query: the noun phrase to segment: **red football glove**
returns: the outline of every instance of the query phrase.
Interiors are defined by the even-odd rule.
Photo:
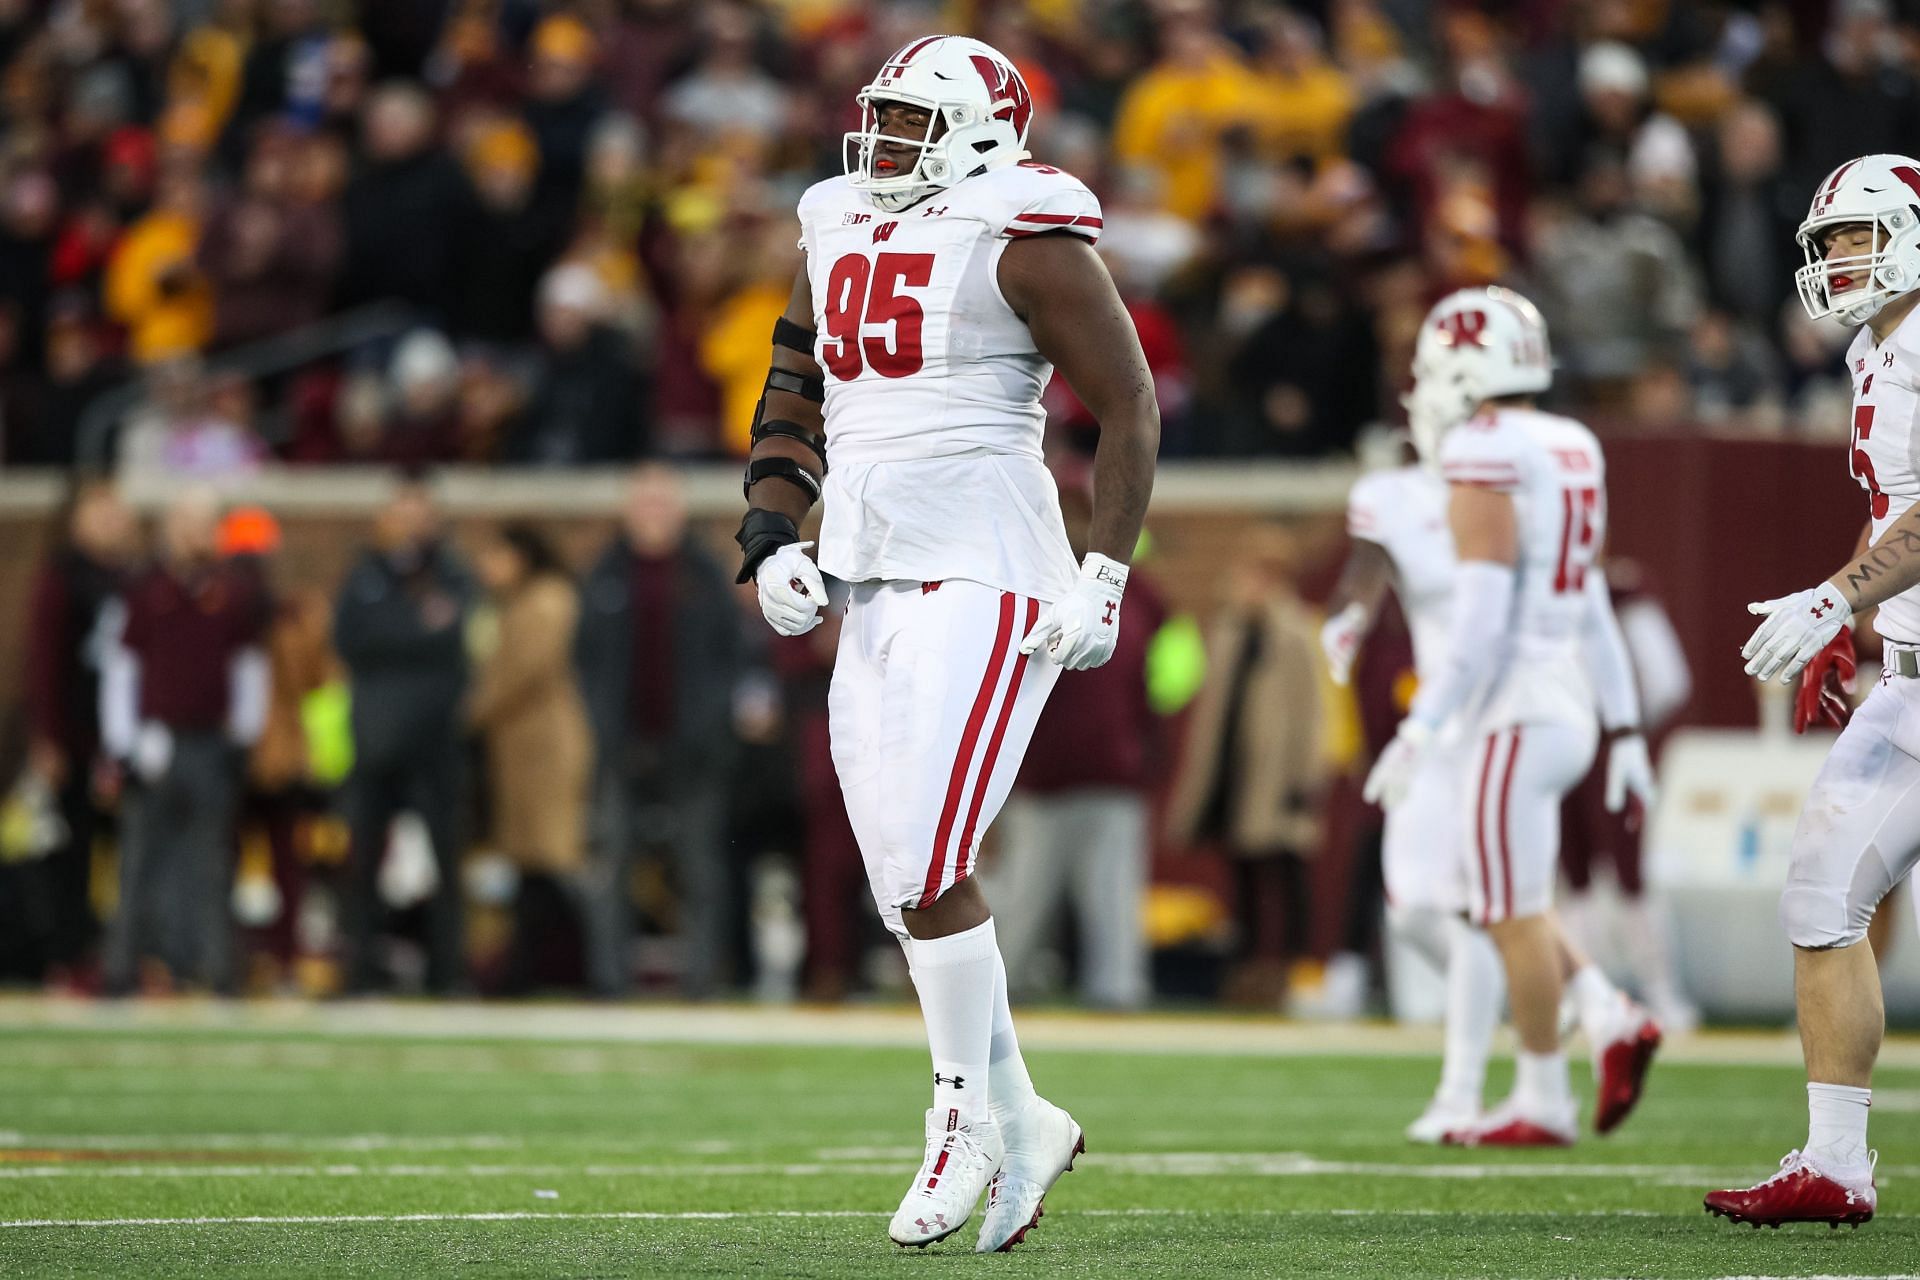
[[[1843,729],[1850,719],[1852,707],[1850,696],[1856,688],[1856,663],[1851,626],[1841,630],[1808,664],[1801,674],[1794,707],[1793,729],[1796,734],[1804,733],[1810,724],[1825,723]]]

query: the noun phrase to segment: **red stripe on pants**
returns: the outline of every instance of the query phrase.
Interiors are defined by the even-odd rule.
[[[967,814],[963,835],[956,854],[955,884],[968,875],[968,859],[975,837],[976,825],[1029,658],[1028,654],[1020,653],[1016,659],[1008,689],[988,742]],[[1020,633],[1024,637],[1036,625],[1040,608],[1038,600],[1028,600],[1026,617]]]
[[[1485,827],[1485,812],[1488,781],[1492,771],[1492,762],[1498,735],[1488,735],[1485,754],[1480,767],[1480,780],[1475,812],[1476,849],[1482,897],[1482,922],[1491,922],[1495,917],[1492,899],[1492,886],[1489,868]]]
[[[1500,808],[1499,833],[1504,895],[1506,906],[1506,916],[1510,918],[1514,912],[1509,828],[1510,824],[1509,798],[1514,769],[1521,743],[1521,730],[1517,725],[1511,732],[1511,743],[1503,775],[1499,802]]]
[[[946,851],[960,806],[962,794],[980,732],[989,710],[1013,631],[1014,596],[1003,592],[997,634],[993,650],[963,733],[935,837],[927,876],[917,908],[925,909],[938,898],[945,867]]]

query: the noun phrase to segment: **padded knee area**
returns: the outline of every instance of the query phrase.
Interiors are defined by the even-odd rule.
[[[1850,945],[1864,939],[1873,908],[1869,905],[1863,913],[1857,912],[1839,890],[1818,884],[1791,880],[1782,895],[1779,910],[1780,924],[1793,946],[1808,949],[1828,949]]]

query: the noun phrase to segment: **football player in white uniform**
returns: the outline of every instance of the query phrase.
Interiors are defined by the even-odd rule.
[[[1911,319],[1920,290],[1920,159],[1874,154],[1844,163],[1822,182],[1796,235],[1807,260],[1795,277],[1805,309],[1815,319],[1833,315],[1861,327],[1847,354],[1854,390],[1849,469],[1868,496],[1868,519],[1851,560],[1814,588],[1749,606],[1762,620],[1743,650],[1749,676],[1803,681],[1797,718],[1845,719],[1841,690],[1853,663],[1850,625],[1855,615],[1877,606],[1876,628],[1884,640],[1883,679],[1846,724],[1809,793],[1796,830],[1779,917],[1794,951],[1796,1002],[1808,1080],[1809,1136],[1772,1177],[1750,1189],[1713,1192],[1705,1200],[1709,1211],[1757,1226],[1793,1221],[1864,1222],[1874,1214],[1876,1194],[1867,1130],[1871,1075],[1885,1029],[1882,992],[1867,929],[1879,903],[1920,862],[1920,741],[1906,712],[1920,707],[1920,363],[1920,330]]]
[[[1103,221],[1097,199],[1072,175],[1026,160],[1031,101],[1019,73],[1001,53],[974,39],[933,35],[902,46],[859,93],[863,128],[846,136],[846,175],[815,184],[798,203],[806,263],[774,335],[773,365],[753,431],[740,581],[755,580],[763,613],[778,633],[798,636],[819,623],[824,571],[853,585],[829,694],[832,755],[879,910],[905,949],[927,1027],[934,1081],[924,1160],[888,1229],[900,1245],[927,1245],[957,1231],[988,1192],[977,1249],[1009,1249],[1039,1220],[1042,1198],[1084,1144],[1071,1115],[1037,1096],[1017,1047],[992,917],[972,877],[980,838],[1005,801],[1045,699],[1060,670],[1099,666],[1113,653],[1129,562],[1151,492],[1159,428],[1152,381],[1133,326],[1094,247]],[[1041,394],[1056,366],[1101,423],[1088,554],[1076,569],[1042,447]],[[816,499],[824,500],[817,569],[797,528]]]
[[[1586,773],[1597,746],[1596,704],[1609,739],[1609,802],[1617,807],[1653,792],[1631,671],[1602,577],[1592,569],[1605,535],[1604,469],[1599,444],[1582,424],[1534,410],[1530,398],[1551,384],[1546,330],[1531,302],[1503,288],[1451,293],[1431,310],[1418,339],[1409,409],[1417,450],[1440,463],[1455,556],[1444,652],[1427,668],[1410,711],[1367,779],[1365,796],[1397,811],[1429,772],[1436,790],[1458,793],[1457,841],[1427,842],[1425,881],[1444,885],[1462,864],[1469,915],[1491,935],[1503,962],[1520,1050],[1514,1093],[1490,1113],[1446,1135],[1447,1141],[1478,1145],[1566,1145],[1576,1137],[1575,1108],[1558,1029],[1562,993],[1569,988],[1594,1050],[1599,1083],[1595,1127],[1609,1132],[1637,1101],[1659,1029],[1572,947],[1551,911],[1561,799]],[[1461,773],[1447,778],[1445,760],[1460,757]]]

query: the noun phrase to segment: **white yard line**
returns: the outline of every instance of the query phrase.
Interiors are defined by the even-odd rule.
[[[7,1149],[86,1150],[120,1151],[154,1148],[170,1151],[221,1150],[259,1151],[290,1148],[298,1150],[371,1152],[376,1151],[511,1150],[524,1146],[524,1139],[497,1135],[457,1135],[435,1136],[376,1134],[343,1135],[260,1133],[61,1134],[0,1130],[0,1155]]]
[[[827,1178],[865,1175],[893,1176],[911,1168],[910,1156],[891,1160],[822,1160],[811,1162],[524,1164],[272,1164],[116,1163],[86,1160],[57,1163],[0,1165],[0,1180],[115,1178],[120,1179],[427,1178],[695,1178],[734,1177]],[[1440,1180],[1567,1178],[1626,1179],[1680,1185],[1736,1180],[1755,1171],[1747,1166],[1580,1163],[1431,1163],[1321,1160],[1299,1152],[1244,1153],[1172,1152],[1168,1153],[1096,1153],[1083,1157],[1080,1167],[1118,1175],[1191,1178],[1225,1176],[1270,1177],[1348,1176]],[[1920,1166],[1880,1166],[1881,1178],[1920,1176]]]
[[[85,1219],[34,1219],[0,1220],[0,1229],[403,1224],[416,1223],[554,1221],[722,1221],[778,1219],[880,1219],[889,1216],[885,1212],[860,1210],[752,1210],[663,1212],[631,1211],[583,1212],[499,1212],[318,1215]],[[1471,1211],[1420,1209],[1260,1209],[1204,1210],[1139,1207],[1073,1210],[1074,1217],[1249,1217],[1282,1218],[1344,1217],[1495,1218],[1518,1217],[1575,1218],[1653,1218],[1682,1216],[1637,1209],[1565,1211]]]
[[[619,1044],[924,1047],[924,1028],[917,1011],[905,1006],[840,1008],[529,1003],[509,1005],[411,1001],[320,1003],[289,1001],[86,1002],[31,996],[0,996],[0,1033],[53,1028],[90,1031],[211,1030],[261,1035],[330,1035],[384,1039],[462,1039]],[[1163,1014],[1124,1015],[1048,1010],[1021,1012],[1021,1041],[1031,1049],[1281,1056],[1349,1055],[1438,1056],[1442,1041],[1436,1027],[1405,1028],[1377,1022],[1333,1025],[1289,1022],[1276,1018]],[[1796,1034],[1783,1032],[1710,1032],[1672,1039],[1662,1052],[1662,1061],[1760,1065],[1798,1065],[1801,1052]],[[1879,1062],[1885,1067],[1920,1068],[1920,1036],[1889,1036]],[[0,1041],[0,1068],[31,1063],[31,1052]]]

